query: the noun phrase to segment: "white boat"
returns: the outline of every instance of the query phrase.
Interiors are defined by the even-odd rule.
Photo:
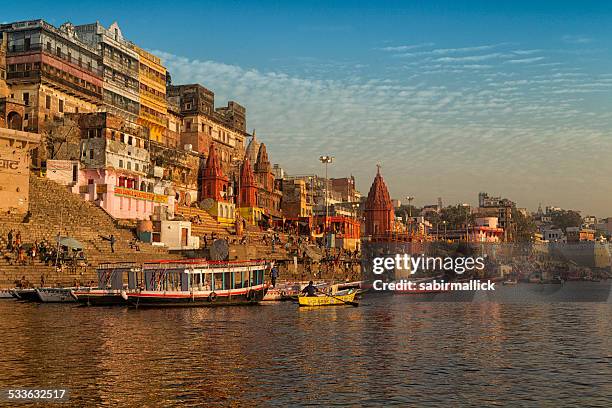
[[[45,303],[71,303],[76,302],[75,298],[71,295],[71,291],[76,288],[35,288],[36,292],[38,296],[40,302]]]
[[[10,290],[0,290],[0,299],[14,299],[14,297]]]

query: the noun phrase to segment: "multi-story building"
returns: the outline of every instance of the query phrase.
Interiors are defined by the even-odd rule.
[[[166,96],[166,69],[161,63],[160,58],[140,48],[131,43],[132,48],[139,56],[138,71],[140,106],[138,121],[139,124],[149,129],[151,140],[167,146],[173,145],[166,140],[167,134],[168,120],[167,116],[168,110]]]
[[[0,98],[4,98],[10,96],[10,91],[6,82],[6,55],[7,35],[0,31]]]
[[[245,139],[247,135],[244,129],[245,123],[244,118],[246,114],[244,108],[238,104],[230,101],[227,108],[222,108],[216,111],[214,107],[214,93],[199,84],[171,86],[167,89],[169,103],[178,104],[183,120],[183,125],[181,131],[181,145],[191,145],[192,149],[208,156],[208,148],[213,145],[217,150],[221,166],[225,174],[234,178],[237,174],[237,166],[232,165],[233,159],[242,160],[245,152]]]
[[[309,202],[307,181],[303,179],[291,178],[293,179],[282,179],[282,202],[281,206],[284,217],[290,219],[297,219],[307,217],[312,217],[313,213],[312,214],[313,205]]]
[[[498,226],[504,230],[504,240],[512,240],[514,237],[514,222],[512,218],[513,211],[516,207],[515,203],[509,199],[498,197],[492,197],[482,191],[479,195],[479,205],[478,212],[481,216],[498,217]]]
[[[183,119],[178,104],[168,101],[166,119],[167,117],[167,127],[165,131],[165,136],[162,138],[165,142],[166,146],[174,148],[179,147],[180,141],[180,136],[182,127],[182,123]],[[185,146],[180,146],[182,149]]]
[[[75,33],[74,26],[67,22],[58,29],[42,20],[32,20],[0,25],[0,31],[6,39],[6,81],[10,89],[10,97],[22,100],[26,108],[23,120],[24,128],[31,131],[43,133],[45,123],[70,112],[95,112],[102,101],[102,79],[101,60],[95,49],[79,40]]]
[[[131,43],[125,40],[117,23],[113,23],[108,29],[97,22],[95,23],[76,26],[74,29],[79,39],[95,48],[97,53],[101,56],[103,71],[103,109],[131,122],[136,123],[140,113],[139,54],[132,47]]]
[[[154,214],[157,206],[165,207],[164,211],[173,214],[174,206],[174,198],[169,183],[164,184],[161,180],[162,174],[155,175],[151,170],[150,157],[148,149],[148,133],[146,129],[129,121],[106,112],[83,114],[78,118],[81,135],[81,162],[84,166],[79,175],[79,193],[85,198],[96,203],[116,219],[147,219]]]

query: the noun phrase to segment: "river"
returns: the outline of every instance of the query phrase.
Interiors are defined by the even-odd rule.
[[[0,324],[3,342],[0,351],[0,388],[68,388],[70,406],[284,406],[308,405],[341,406],[375,405],[426,406],[612,406],[612,304],[609,298],[602,302],[535,301],[531,302],[479,302],[420,301],[418,295],[365,296],[360,307],[301,309],[291,302],[248,307],[173,309],[88,308],[65,304],[37,304],[0,300]]]

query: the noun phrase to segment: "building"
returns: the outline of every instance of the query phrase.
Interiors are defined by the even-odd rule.
[[[565,236],[563,232],[560,228],[552,227],[543,227],[542,229],[541,227],[542,240],[548,242],[561,242],[565,241]]]
[[[190,145],[192,149],[207,156],[210,145],[214,146],[217,150],[221,167],[228,176],[237,175],[236,161],[242,161],[245,153],[245,139],[247,135],[244,129],[243,119],[236,119],[246,115],[246,111],[235,102],[230,102],[227,109],[221,113],[214,108],[214,93],[199,84],[169,86],[167,90],[169,102],[178,106],[183,120],[182,124],[180,144],[183,146]]]
[[[37,146],[40,141],[40,136],[36,134],[23,131],[19,129],[8,129],[0,127],[0,211],[20,214],[24,214],[28,211],[29,205],[29,180],[30,154],[31,150]]]
[[[516,207],[514,202],[505,198],[489,196],[487,193],[481,192],[479,195],[479,204],[478,213],[484,217],[498,217],[498,226],[504,230],[504,240],[509,241],[514,240],[514,222],[512,218],[513,211]]]
[[[81,162],[83,166],[80,171],[78,191],[82,197],[97,204],[116,219],[148,220],[157,211],[155,207],[163,207],[163,212],[174,215],[174,199],[170,183],[163,183],[161,171],[156,175],[152,172],[148,144],[148,131],[136,124],[106,112],[79,114],[79,126],[81,134]]]
[[[257,194],[257,206],[263,209],[265,214],[268,216],[279,218],[281,217],[281,205],[282,193],[276,184],[274,176],[267,152],[266,146],[263,142],[260,146],[256,162],[254,168],[254,174],[258,189]]]
[[[282,182],[282,205],[281,205],[283,216],[288,219],[296,219],[308,217],[312,217],[313,213],[313,207],[308,198],[307,184],[305,180],[301,179],[284,179]]]
[[[209,153],[204,170],[202,178],[202,188],[201,195],[204,209],[216,218],[219,223],[226,225],[233,225],[235,221],[235,205],[231,201],[233,194],[229,184],[229,180],[224,174],[218,158],[217,150],[214,146],[210,146]]]
[[[132,44],[125,40],[116,21],[107,29],[98,22],[89,24],[75,26],[74,31],[80,40],[94,47],[102,63],[103,79],[103,110],[107,111],[130,122],[136,123],[140,113],[139,54],[132,48]]]
[[[130,44],[133,50],[139,55],[138,64],[139,98],[140,101],[138,119],[139,124],[149,129],[150,140],[154,141],[167,146],[171,145],[176,146],[176,143],[166,140],[167,136],[168,118],[167,119],[168,111],[166,96],[166,69],[161,63],[160,58],[148,52],[133,44]]]
[[[338,178],[330,178],[329,182],[330,190],[339,195],[340,201],[345,202],[359,202],[361,197],[360,193],[356,190],[355,183],[355,178],[351,175],[350,177]]]
[[[43,133],[45,123],[70,112],[95,112],[102,101],[102,72],[101,59],[95,48],[81,41],[77,36],[73,24],[65,23],[58,29],[42,20],[32,20],[0,25],[0,31],[6,39],[6,81],[10,89],[10,97],[23,101],[25,108],[23,120],[24,128],[29,131]]]
[[[378,167],[376,175],[368,194],[365,205],[365,235],[370,236],[372,240],[383,239],[391,234],[393,230],[394,211],[386,184],[380,172],[380,167]]]
[[[0,32],[0,98],[5,98],[10,95],[10,91],[6,82],[6,58],[7,36],[2,32]]]
[[[594,229],[578,227],[566,227],[566,236],[567,242],[571,242],[574,243],[584,241],[595,241],[595,235],[596,231]]]

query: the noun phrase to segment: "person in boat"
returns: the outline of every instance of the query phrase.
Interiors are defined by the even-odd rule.
[[[312,297],[316,296],[316,292],[318,292],[318,289],[313,285],[313,281],[310,281],[308,285],[302,290],[302,293],[305,293],[307,297]]]

